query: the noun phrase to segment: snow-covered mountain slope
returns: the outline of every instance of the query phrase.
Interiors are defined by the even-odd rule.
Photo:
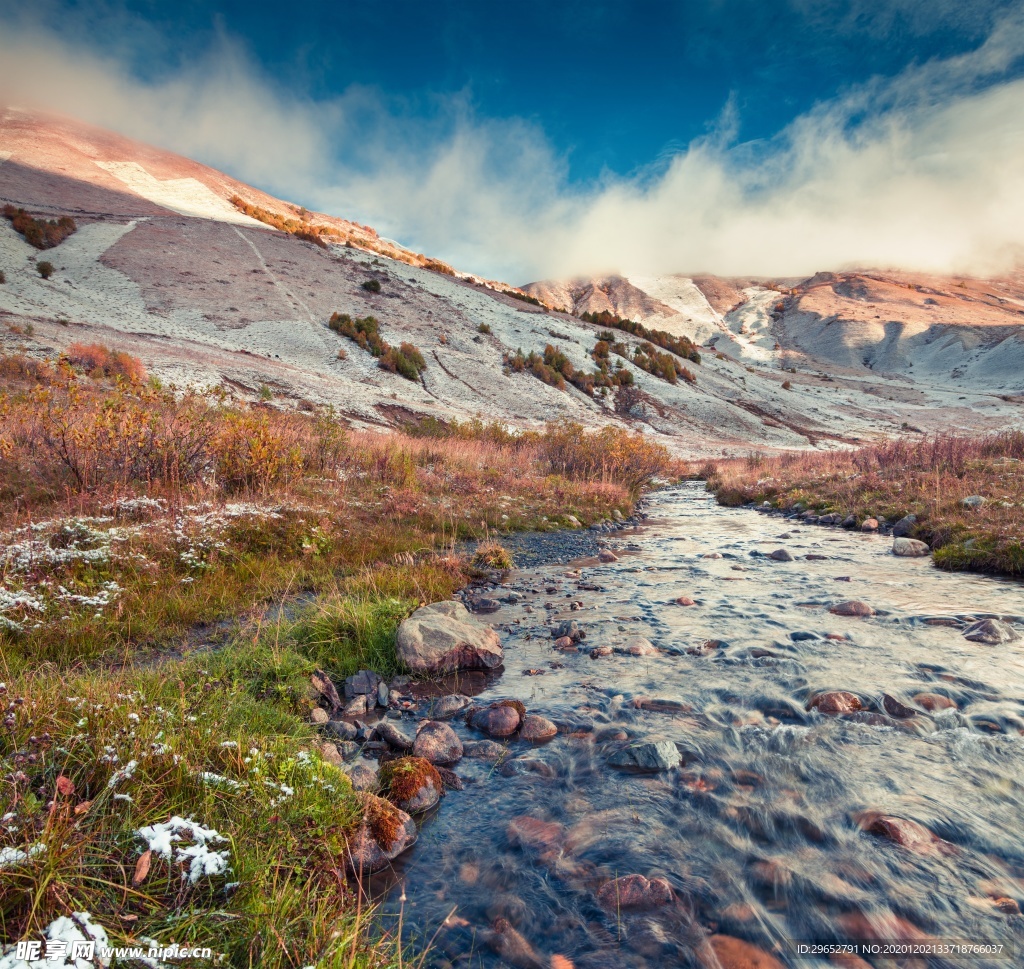
[[[299,218],[298,208],[187,159],[66,119],[6,111],[0,115],[0,198],[41,217],[72,215],[80,228],[60,245],[41,254],[0,218],[0,347],[45,354],[75,342],[102,342],[135,354],[165,382],[225,386],[235,393],[253,395],[268,387],[279,406],[333,405],[341,418],[357,425],[391,425],[428,416],[444,420],[480,417],[525,427],[566,416],[592,427],[614,421],[644,430],[683,454],[743,453],[756,449],[834,445],[911,425],[925,429],[1001,427],[1022,420],[1019,403],[1001,398],[1021,393],[1020,323],[1003,334],[1020,287],[985,284],[995,296],[976,296],[980,282],[942,300],[943,312],[983,306],[993,315],[986,327],[962,321],[938,337],[925,324],[937,310],[924,308],[922,294],[895,283],[872,300],[845,293],[846,277],[768,286],[763,281],[667,276],[541,284],[531,289],[562,312],[516,299],[512,288],[475,279],[381,239],[368,227],[317,213],[302,213],[303,224],[329,230],[323,247],[245,216],[230,200],[234,196],[281,217]],[[697,381],[669,384],[627,362],[642,396],[628,413],[616,414],[613,395],[590,397],[571,386],[559,391],[527,373],[509,373],[504,355],[556,347],[578,368],[591,371],[598,327],[580,321],[576,313],[606,309],[704,342],[701,364],[688,363]],[[377,317],[384,340],[418,346],[428,365],[420,381],[379,370],[375,358],[326,326],[333,312]],[[907,324],[897,335],[847,311],[882,298]],[[1001,366],[989,365],[992,341],[1002,333]],[[35,266],[44,258],[57,268],[50,280],[42,280]],[[362,287],[371,278],[380,282],[379,294]],[[627,346],[640,341],[621,333]]]

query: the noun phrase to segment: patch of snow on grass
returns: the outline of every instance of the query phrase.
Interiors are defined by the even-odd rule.
[[[188,865],[188,871],[182,873],[193,885],[202,877],[214,877],[230,871],[230,857],[227,849],[216,851],[210,849],[210,845],[225,843],[226,839],[215,830],[208,828],[190,819],[173,816],[169,821],[140,828],[136,832],[137,836],[147,842],[148,849],[167,862]],[[191,843],[185,843],[187,838]]]

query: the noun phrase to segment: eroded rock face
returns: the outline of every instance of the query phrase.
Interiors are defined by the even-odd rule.
[[[397,639],[397,652],[401,661],[415,673],[447,673],[459,670],[494,669],[503,663],[503,652],[498,635],[491,627],[474,619],[462,604],[454,601],[444,601],[425,606],[415,611],[399,628]]]
[[[449,765],[457,763],[463,756],[463,745],[457,734],[448,724],[436,721],[427,721],[420,724],[415,741],[412,746],[414,755],[424,759],[435,765]]]
[[[1010,624],[997,619],[983,619],[970,625],[964,629],[963,635],[967,640],[988,645],[996,645],[1017,640],[1021,638],[1020,634]]]
[[[349,838],[346,862],[349,869],[357,873],[369,873],[385,867],[399,855],[415,843],[417,836],[416,826],[410,815],[385,799],[364,792],[360,797],[364,820]]]
[[[626,908],[653,908],[671,903],[673,896],[672,889],[666,879],[659,877],[648,880],[645,876],[638,874],[632,874],[610,880],[601,885],[597,892],[598,901],[606,911],[613,912]]]

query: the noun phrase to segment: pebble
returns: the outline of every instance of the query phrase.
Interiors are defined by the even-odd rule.
[[[511,736],[519,729],[522,719],[519,709],[509,703],[500,701],[485,708],[474,711],[470,717],[470,725],[493,737],[504,738]]]
[[[401,751],[407,751],[413,749],[413,741],[403,732],[388,720],[381,720],[376,725],[376,735],[394,748]]]
[[[600,647],[596,647],[590,650],[589,655],[591,659],[596,659],[610,655],[614,652],[611,646],[601,646]]]
[[[558,649],[575,649],[574,642],[570,636],[562,636],[555,640],[554,647]]]
[[[564,845],[566,838],[566,829],[559,823],[546,821],[527,815],[512,818],[505,831],[510,843],[515,847],[550,850]]]
[[[871,517],[864,520],[861,524],[860,529],[864,532],[873,532],[879,530],[879,521],[875,518]]]
[[[931,712],[948,709],[956,709],[957,705],[955,701],[943,695],[932,693],[921,693],[913,696],[912,701],[927,711]]]
[[[324,726],[324,732],[329,736],[336,739],[344,741],[350,741],[355,740],[358,732],[356,727],[352,724],[346,721],[329,721]]]
[[[598,557],[599,561],[603,563],[610,563],[618,561],[620,557],[610,550],[606,549],[603,549],[599,552]]]
[[[488,740],[467,742],[464,746],[464,757],[492,761],[499,761],[509,754],[508,748],[501,744]]]
[[[427,705],[427,712],[432,719],[448,719],[469,707],[473,701],[467,696],[458,694],[452,694],[444,696],[437,697],[430,700]]]
[[[360,764],[354,766],[348,771],[348,775],[354,789],[358,791],[370,791],[376,789],[378,782],[377,774],[375,770],[365,765]]]
[[[630,656],[643,657],[647,656],[658,655],[658,650],[650,641],[643,637],[635,636],[627,640],[618,651]]]
[[[675,604],[682,606],[693,606],[697,604],[695,600],[689,597],[684,595],[679,597],[675,599]]]
[[[768,558],[775,561],[791,562],[794,561],[794,557],[786,548],[780,548],[769,553]]]
[[[859,827],[866,832],[899,845],[918,855],[953,854],[956,850],[954,846],[938,837],[926,827],[909,819],[886,815],[879,812],[859,812],[854,818]]]
[[[329,716],[326,710],[320,707],[314,707],[310,714],[310,719],[313,724],[320,725],[326,725],[329,721]]]

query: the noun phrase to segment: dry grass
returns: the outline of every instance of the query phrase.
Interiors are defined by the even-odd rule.
[[[571,514],[586,524],[629,507],[646,481],[670,468],[666,452],[620,430],[589,434],[569,423],[525,436],[482,423],[430,428],[419,436],[350,431],[331,412],[295,413],[147,384],[138,362],[87,345],[53,361],[0,357],[0,691],[8,711],[0,737],[0,851],[22,860],[3,869],[0,938],[38,938],[53,919],[87,910],[118,944],[144,938],[212,947],[234,966],[401,966],[404,954],[368,911],[357,880],[345,874],[345,847],[361,812],[345,777],[320,759],[309,719],[312,671],[321,668],[336,680],[367,666],[389,676],[397,670],[395,627],[416,605],[448,597],[465,582],[470,564],[452,551],[456,542],[516,529],[553,527]],[[139,828],[185,817],[220,832],[232,872],[188,882],[179,865],[151,855],[147,874]]]
[[[1024,576],[1024,432],[1007,432],[971,438],[953,435],[896,439],[854,451],[821,453],[796,452],[774,457],[754,457],[696,469],[722,504],[732,506],[767,501],[777,508],[792,508],[797,503],[821,513],[836,512],[862,520],[869,517],[885,518],[890,524],[911,513],[918,517],[911,535],[932,545],[937,567]],[[963,499],[978,494],[986,500],[977,510],[963,506]]]

